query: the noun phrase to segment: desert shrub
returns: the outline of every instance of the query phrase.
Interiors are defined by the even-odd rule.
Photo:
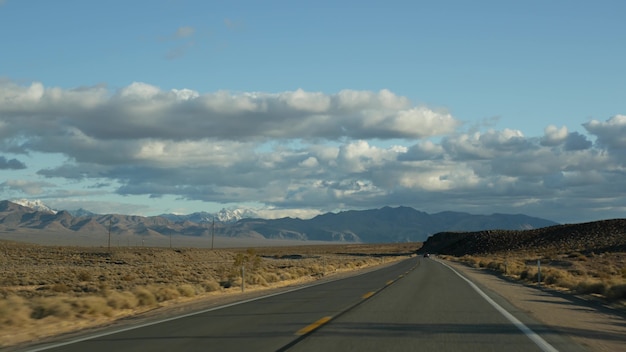
[[[111,291],[106,294],[107,305],[114,309],[130,309],[135,308],[138,304],[138,298],[134,294],[130,292],[125,292]]]
[[[312,264],[310,267],[311,272],[316,273],[320,273],[325,271],[325,267],[321,265],[317,264]],[[358,263],[350,263],[350,264],[355,266],[358,267]]]
[[[532,281],[536,282],[538,278],[538,272],[536,268],[532,267],[526,267],[520,274],[520,278],[521,280]]]
[[[59,297],[45,297],[41,298],[38,298],[32,301],[31,312],[31,319],[42,319],[49,316],[54,316],[60,318],[70,318],[73,314],[72,307],[66,301]]]
[[[589,260],[590,259],[586,256],[581,254],[581,255],[576,257],[576,260],[583,262],[585,262]]]
[[[0,326],[22,326],[31,319],[31,309],[27,305],[26,300],[18,296],[13,295],[0,300]]]
[[[506,272],[505,271],[505,266],[503,262],[497,261],[492,261],[487,264],[487,268],[494,271],[502,273]]]
[[[587,271],[582,268],[573,268],[568,270],[569,273],[575,276],[583,276],[587,275]]]
[[[261,264],[261,257],[257,255],[254,249],[247,249],[245,254],[241,253],[237,253],[233,264],[233,268],[236,272],[242,268],[240,267],[245,267],[246,271],[253,272],[259,268]]]
[[[299,277],[307,276],[308,274],[306,269],[301,267],[294,267],[296,268],[291,267],[288,272],[292,277],[293,278],[301,278]]]
[[[590,272],[591,275],[598,278],[603,279],[609,279],[611,276],[610,270],[606,270],[608,269],[604,267],[598,271],[594,271]]]
[[[161,302],[178,298],[180,294],[177,289],[170,286],[150,286],[148,289],[152,291],[155,297],[158,302]]]
[[[621,300],[626,299],[626,284],[620,284],[618,285],[612,285],[608,290],[606,294],[606,298],[613,300]]]
[[[506,274],[509,275],[519,275],[525,270],[525,266],[524,264],[517,261],[511,260],[513,261],[507,261],[506,266]]]
[[[112,310],[107,301],[106,298],[97,296],[89,296],[85,297],[79,297],[71,301],[71,305],[75,313],[82,316],[87,315],[95,316],[102,315],[111,316]]]
[[[290,273],[285,271],[281,271],[279,275],[279,280],[284,281],[293,279]]]
[[[261,274],[255,273],[249,273],[251,274],[246,274],[246,283],[251,284],[266,286],[268,285],[268,283],[265,278]]]
[[[72,291],[72,288],[65,284],[61,283],[57,283],[50,286],[50,290],[54,292],[61,293],[66,293]]]
[[[545,269],[542,274],[544,277],[543,281],[547,284],[550,285],[559,285],[559,283],[563,281],[563,279],[567,277],[567,273],[561,270],[552,268],[548,268],[550,269]]]
[[[263,277],[267,283],[271,283],[278,282],[285,279],[280,278],[282,277],[280,276],[274,272],[270,271],[269,271],[262,273]]]
[[[197,293],[197,291],[195,287],[191,285],[188,284],[178,285],[177,289],[180,294],[185,297],[192,297],[196,295]]]
[[[206,280],[201,284],[205,291],[208,292],[212,292],[217,291],[221,289],[221,285],[216,280],[212,279],[208,280]]]
[[[157,300],[154,294],[144,287],[138,287],[133,290],[133,293],[137,299],[139,307],[140,306],[153,306],[157,304]]]
[[[125,273],[121,278],[121,280],[129,282],[135,281],[136,277],[134,274],[130,273]]]
[[[79,281],[90,281],[93,279],[92,275],[89,271],[85,270],[83,270],[77,273],[77,277]]]
[[[575,288],[576,292],[583,294],[598,294],[603,295],[608,291],[608,286],[605,282],[599,281],[586,280],[578,283]]]
[[[544,281],[546,284],[569,289],[573,289],[577,287],[578,281],[567,271],[551,268],[547,269],[544,275],[545,277]]]

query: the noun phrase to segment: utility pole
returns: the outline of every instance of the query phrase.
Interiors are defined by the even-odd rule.
[[[212,222],[212,235],[211,248],[212,250],[214,249],[214,245],[215,229],[215,217],[213,217]]]
[[[110,253],[111,249],[111,218],[109,218],[108,235],[108,250]]]

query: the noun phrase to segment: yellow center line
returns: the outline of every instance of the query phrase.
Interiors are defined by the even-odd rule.
[[[387,281],[386,285],[391,285],[394,281],[395,280],[391,280]]]
[[[372,291],[370,292],[368,292],[361,297],[364,299],[366,299],[374,295],[376,293]]]
[[[318,328],[332,319],[332,317],[330,316],[326,316],[309,325],[301,329],[296,332],[297,335],[303,335],[309,333]]]

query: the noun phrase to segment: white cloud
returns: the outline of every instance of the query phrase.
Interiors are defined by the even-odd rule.
[[[558,145],[564,142],[568,135],[568,131],[566,126],[562,126],[560,129],[553,125],[550,125],[545,128],[545,134],[541,141],[542,145],[551,146]]]
[[[156,103],[154,98],[161,94],[161,90],[157,87],[145,83],[139,82],[133,82],[132,84],[124,88],[119,91],[119,97],[123,99],[148,101],[151,100]]]
[[[583,125],[590,134],[596,135],[600,144],[610,149],[626,149],[626,115],[616,115],[604,122],[593,120]]]
[[[55,187],[55,185],[51,183],[47,182],[34,181],[22,180],[7,180],[7,181],[0,183],[0,190],[4,190],[6,192],[12,191],[16,192],[21,192],[27,195],[32,196],[36,196],[44,194],[46,189]]]
[[[0,79],[0,153],[44,154],[55,153],[64,155],[64,162],[55,166],[36,166],[0,155],[0,163],[11,176],[0,187],[6,192],[57,200],[94,195],[112,188],[120,195],[145,195],[155,198],[170,196],[184,199],[232,204],[253,202],[266,205],[275,214],[301,209],[306,214],[343,208],[365,208],[402,204],[428,210],[452,210],[482,212],[495,206],[502,212],[524,212],[529,209],[550,214],[554,206],[572,211],[571,202],[599,209],[626,207],[621,189],[626,189],[626,116],[618,115],[604,121],[591,121],[583,126],[596,141],[594,145],[587,136],[564,127],[547,126],[543,136],[527,137],[518,129],[497,129],[462,131],[460,122],[449,113],[410,104],[409,100],[386,90],[376,92],[347,90],[334,94],[300,90],[278,93],[256,92],[233,93],[225,91],[202,93],[187,88],[167,90],[138,81],[111,93],[102,85],[74,89],[48,88],[39,82],[24,86]],[[96,191],[89,188],[64,192],[46,181],[29,181],[19,176],[26,173],[78,183],[85,182],[111,185]]]
[[[195,32],[195,30],[193,27],[189,26],[184,26],[178,28],[175,33],[175,38],[184,38],[192,36]]]

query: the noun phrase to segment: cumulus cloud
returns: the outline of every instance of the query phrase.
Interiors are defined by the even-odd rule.
[[[51,183],[47,182],[32,181],[22,180],[7,180],[7,181],[0,183],[0,190],[3,190],[5,192],[13,191],[18,192],[31,196],[36,196],[41,195],[45,193],[45,189],[55,187],[55,185]]]
[[[553,125],[550,125],[545,128],[545,135],[541,140],[541,144],[547,146],[553,146],[558,145],[564,142],[568,135],[568,130],[566,126],[562,126],[560,129]]]
[[[598,143],[607,148],[612,149],[626,149],[626,115],[616,115],[604,122],[593,120],[583,125],[590,134],[597,135]]]
[[[25,169],[26,165],[22,162],[16,159],[12,159],[8,160],[3,156],[0,156],[0,169],[10,169],[14,170]]]
[[[615,190],[626,189],[626,140],[626,117],[618,115],[603,121],[594,120],[584,125],[587,135],[563,127],[547,126],[542,137],[527,137],[519,129],[461,130],[462,124],[447,112],[414,105],[406,98],[387,91],[364,91],[344,90],[334,94],[298,90],[277,93],[259,92],[234,93],[223,91],[204,93],[185,88],[166,90],[140,81],[111,92],[103,85],[70,89],[47,87],[40,83],[21,85],[0,80],[0,151],[8,153],[52,153],[64,155],[66,162],[32,171],[41,177],[103,185],[97,192],[111,190],[120,195],[144,195],[157,199],[169,195],[183,199],[235,204],[253,202],[263,204],[274,213],[308,214],[345,208],[368,208],[386,205],[409,205],[420,209],[482,212],[495,207],[501,212],[524,212],[547,217],[565,209],[573,211],[572,202],[598,209],[623,208],[624,199]],[[0,184],[2,190],[37,196],[73,197],[71,192],[65,195],[49,183],[20,180],[16,178]],[[15,159],[0,158],[0,168],[21,172],[26,165]],[[96,190],[86,186],[86,194]]]
[[[589,149],[592,145],[592,142],[588,140],[585,136],[577,132],[568,132],[567,127],[563,126],[560,129],[553,125],[551,125],[545,128],[545,133],[541,140],[541,145],[551,147],[562,146],[569,151]]]
[[[0,132],[6,136],[21,134],[46,136],[55,135],[67,135],[69,131],[76,131],[76,135],[103,140],[167,139],[179,141],[212,138],[227,140],[308,139],[336,140],[342,138],[420,138],[452,132],[460,124],[452,116],[427,109],[410,107],[405,99],[385,90],[377,92],[326,94],[299,90],[280,93],[250,93],[236,94],[221,92],[201,94],[188,89],[164,91],[152,85],[136,82],[112,94],[105,95],[102,87],[93,87],[76,91],[66,91],[56,88],[44,88],[40,82],[26,87],[4,82],[0,87],[0,111],[5,117]]]

